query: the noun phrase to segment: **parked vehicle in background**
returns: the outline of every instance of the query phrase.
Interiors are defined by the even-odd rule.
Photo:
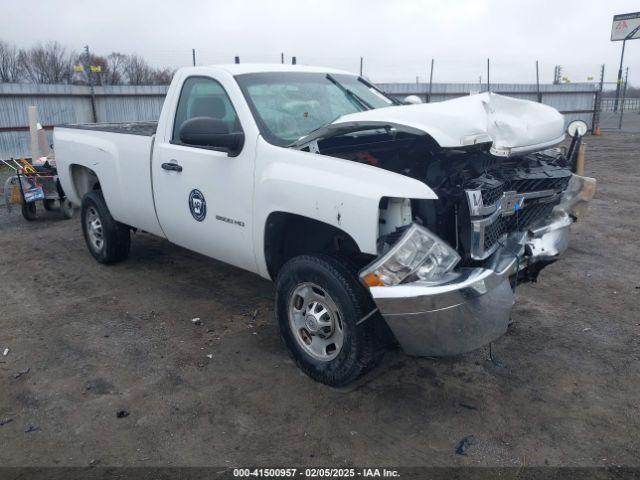
[[[100,263],[113,263],[128,257],[132,229],[146,231],[189,249],[256,273],[276,282],[276,316],[284,342],[302,370],[316,380],[335,386],[347,385],[377,365],[389,343],[397,341],[408,354],[436,356],[453,355],[477,349],[505,333],[514,301],[513,285],[518,281],[535,280],[543,267],[555,261],[568,246],[569,228],[580,206],[592,197],[596,181],[571,173],[572,156],[554,147],[564,140],[564,117],[546,105],[486,93],[433,104],[399,105],[363,78],[338,70],[298,66],[241,64],[224,66],[183,68],[175,74],[158,123],[72,125],[54,129],[54,140],[61,183],[71,202],[82,206],[81,222],[88,249]]]

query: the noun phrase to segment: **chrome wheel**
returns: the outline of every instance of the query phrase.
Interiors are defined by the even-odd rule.
[[[289,325],[298,344],[312,357],[321,361],[330,361],[338,355],[343,345],[344,336],[342,319],[338,308],[326,291],[317,285],[309,282],[298,285],[294,290],[289,303]]]
[[[104,238],[102,222],[100,217],[95,207],[90,206],[87,210],[85,221],[87,234],[92,245],[97,252],[101,251],[104,246]]]

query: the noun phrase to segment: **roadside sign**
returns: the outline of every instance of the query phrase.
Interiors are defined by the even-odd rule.
[[[622,41],[640,38],[640,12],[626,14],[616,15],[613,17],[613,21],[611,35],[611,41]]]
[[[622,73],[624,56],[626,41],[640,38],[640,12],[626,14],[614,15],[613,20],[611,36],[611,41],[622,41],[622,49],[620,62],[620,66],[618,72],[615,101],[614,106],[614,112],[617,112],[622,80]]]

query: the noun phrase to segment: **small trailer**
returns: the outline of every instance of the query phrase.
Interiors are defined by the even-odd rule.
[[[47,161],[42,166],[34,165],[23,159],[17,160],[13,159],[9,161],[1,160],[0,161],[16,172],[5,181],[4,189],[5,203],[10,212],[12,204],[21,204],[22,216],[29,221],[35,220],[37,216],[37,202],[41,202],[44,209],[48,211],[53,210],[56,201],[59,202],[61,212],[64,218],[69,219],[73,217],[74,207],[67,199],[59,182],[56,168]]]

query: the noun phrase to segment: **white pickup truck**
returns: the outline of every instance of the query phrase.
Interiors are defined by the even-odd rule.
[[[335,386],[347,385],[375,366],[390,343],[397,342],[410,355],[447,356],[474,350],[500,337],[508,329],[516,281],[535,280],[541,268],[552,262],[567,248],[569,229],[577,208],[592,197],[596,181],[572,173],[575,149],[552,148],[565,139],[564,117],[549,106],[487,93],[431,104],[400,105],[363,78],[338,70],[298,66],[241,64],[181,69],[174,75],[158,123],[68,125],[54,129],[54,144],[61,183],[71,202],[81,206],[82,229],[90,253],[101,263],[119,262],[128,256],[131,230],[152,233],[186,248],[276,281],[275,313],[283,340],[301,369],[316,380]]]

